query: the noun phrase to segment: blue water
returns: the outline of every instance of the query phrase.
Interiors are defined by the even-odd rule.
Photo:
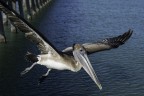
[[[110,50],[97,53],[90,55],[89,58],[94,68],[103,87],[103,90],[100,91],[83,69],[79,72],[75,73],[68,71],[62,71],[52,70],[49,75],[45,82],[38,86],[38,78],[48,70],[42,66],[37,66],[23,77],[20,77],[20,72],[24,70],[24,69],[32,64],[28,62],[23,58],[25,54],[28,50],[38,55],[38,51],[35,45],[34,45],[24,38],[24,34],[20,32],[16,34],[10,33],[8,28],[6,28],[6,32],[8,44],[0,44],[0,96],[144,96],[144,53],[143,49],[144,41],[143,43],[144,34],[143,36],[144,26],[144,0],[79,0],[54,0],[48,7],[46,7],[33,19],[32,24],[39,30],[60,50],[72,45],[74,43],[78,43],[95,42],[102,39],[119,35],[125,32],[130,28],[134,30],[132,37],[122,46],[117,49]]]

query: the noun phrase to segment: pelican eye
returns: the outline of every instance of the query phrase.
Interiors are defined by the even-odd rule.
[[[84,50],[80,49],[80,53],[81,52]]]

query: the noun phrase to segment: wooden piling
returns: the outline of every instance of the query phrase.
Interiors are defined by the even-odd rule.
[[[8,0],[8,3],[9,7],[15,10],[14,4],[15,5],[12,1],[13,0]],[[12,22],[10,22],[10,26],[11,32],[16,32],[16,29]]]
[[[46,0],[43,0],[44,6],[46,5]]]
[[[24,0],[18,0],[19,10],[21,16],[24,17],[24,15],[23,4],[22,5],[23,1]]]
[[[38,12],[40,8],[38,0],[35,0],[36,5],[37,9]]]
[[[31,5],[32,11],[32,15],[35,15],[36,13],[36,8],[35,1],[33,0],[31,0]]]
[[[6,42],[6,40],[4,30],[3,20],[2,13],[0,10],[0,42]]]
[[[30,0],[26,0],[26,5],[27,13],[27,17],[28,19],[32,19],[32,13],[30,5]]]
[[[43,8],[42,7],[40,0],[37,0],[39,5],[39,9]]]
[[[42,9],[43,3],[42,5],[42,0],[39,0],[39,2]]]

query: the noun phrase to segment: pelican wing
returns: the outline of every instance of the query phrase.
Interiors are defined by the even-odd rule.
[[[133,32],[132,30],[128,30],[128,32],[126,32],[123,34],[116,37],[111,38],[107,38],[102,40],[95,43],[85,43],[81,45],[84,47],[88,54],[90,54],[101,51],[108,50],[115,48],[118,48],[119,46],[124,44],[131,36]],[[65,49],[62,51],[65,53],[71,54],[73,49],[72,47],[69,47]]]
[[[47,38],[46,38],[37,30],[29,23],[18,14],[16,13],[18,12],[16,12],[4,3],[1,1],[0,2],[0,11],[2,11],[6,14],[8,18],[16,28],[17,28],[21,31],[25,33],[26,38],[28,39],[37,45],[38,48],[41,52],[41,54],[45,54],[49,52],[51,52],[55,54],[58,54],[58,52],[56,48],[49,42]]]

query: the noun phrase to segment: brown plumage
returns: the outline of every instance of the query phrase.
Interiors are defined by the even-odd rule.
[[[119,46],[124,44],[131,36],[133,32],[133,30],[129,29],[128,31],[121,35],[111,38],[107,38],[97,42],[91,43],[85,43],[81,45],[84,47],[88,54],[90,54],[101,51],[108,50],[115,48],[118,48]],[[65,49],[64,48],[63,52],[68,54],[72,54],[72,52],[73,48],[71,47],[69,47]]]

